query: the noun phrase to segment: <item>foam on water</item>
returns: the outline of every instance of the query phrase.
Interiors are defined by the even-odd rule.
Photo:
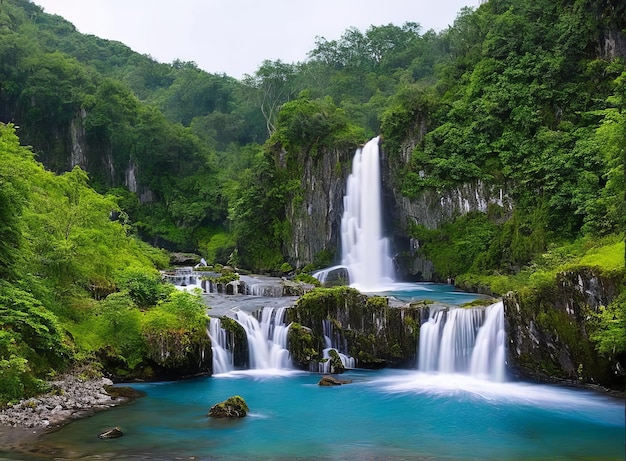
[[[609,425],[624,426],[624,402],[589,391],[540,384],[516,382],[495,382],[464,374],[429,373],[419,372],[400,372],[391,376],[386,376],[372,381],[370,385],[379,387],[390,394],[401,393],[411,393],[431,396],[435,398],[444,398],[466,396],[487,402],[535,408],[540,407],[547,411],[566,412],[568,416]]]

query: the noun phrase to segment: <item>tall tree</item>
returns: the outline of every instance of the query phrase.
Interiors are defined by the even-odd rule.
[[[253,76],[247,75],[244,78],[244,83],[250,87],[250,95],[256,102],[265,120],[267,129],[268,137],[274,133],[275,129],[276,117],[281,105],[293,98],[295,89],[293,86],[293,82],[295,75],[295,66],[291,64],[286,64],[280,60],[274,61],[265,60]]]

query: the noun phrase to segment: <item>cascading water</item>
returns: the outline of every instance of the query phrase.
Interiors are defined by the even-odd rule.
[[[327,359],[318,364],[318,371],[321,373],[330,373],[331,371],[330,351],[334,349],[340,358],[343,366],[347,369],[355,368],[356,364],[356,360],[347,354],[347,340],[343,339],[336,333],[330,320],[324,319],[322,323],[325,347],[323,350],[323,359]]]
[[[394,275],[393,264],[389,254],[388,240],[382,235],[382,208],[379,148],[379,137],[375,137],[363,147],[357,150],[353,159],[352,172],[348,178],[341,225],[342,264],[313,274],[323,282],[330,272],[346,268],[349,274],[351,286],[365,292],[384,291],[393,283]]]
[[[216,374],[226,373],[234,370],[234,363],[233,354],[228,345],[228,335],[226,330],[222,329],[220,318],[210,318],[208,334],[212,344],[213,364],[213,373]]]
[[[449,311],[442,333],[439,351],[438,371],[445,373],[464,372],[468,370],[469,362],[471,358],[476,336],[483,320],[484,311],[481,309],[472,309],[456,308]]]
[[[475,342],[474,351],[471,358],[470,371],[471,375],[483,378],[487,377],[493,380],[501,382],[506,380],[506,350],[505,345],[506,337],[504,323],[504,314],[503,303],[499,302],[487,308],[485,321],[478,334]]]
[[[469,309],[461,308],[452,308],[447,311],[434,309],[430,314],[430,318],[422,326],[420,330],[418,365],[420,371],[448,373],[468,373],[476,377],[500,382],[505,380],[505,339],[503,303],[501,301],[484,309],[476,308]]]
[[[352,172],[348,179],[341,226],[342,254],[342,264],[348,268],[351,279],[351,285],[362,291],[381,291],[385,286],[393,282],[393,265],[389,255],[388,240],[382,235],[382,200],[379,151],[379,137],[375,137],[362,148],[357,150],[353,159]]]
[[[291,368],[291,364],[287,347],[287,337],[289,326],[284,324],[284,315],[287,308],[266,308],[262,309],[260,321],[252,315],[242,311],[236,311],[236,320],[244,329],[247,336],[249,352],[249,368],[259,370],[280,369]]]

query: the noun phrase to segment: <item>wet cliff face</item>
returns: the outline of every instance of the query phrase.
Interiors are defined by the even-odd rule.
[[[408,140],[398,152],[388,154],[382,141],[381,176],[383,192],[383,231],[391,240],[392,254],[398,275],[403,279],[431,281],[433,277],[432,263],[417,256],[419,242],[412,240],[409,234],[410,225],[419,224],[435,229],[445,222],[472,211],[486,212],[490,205],[497,205],[507,212],[511,212],[513,206],[504,186],[479,181],[440,191],[431,189],[425,190],[419,196],[410,199],[402,195],[394,172],[406,167],[415,141]],[[315,155],[298,154],[296,164],[301,172],[301,189],[286,208],[286,219],[291,225],[290,239],[285,248],[286,257],[292,266],[300,268],[313,261],[322,250],[334,255],[335,263],[339,260],[341,219],[344,210],[343,199],[346,192],[346,184],[355,148],[346,146],[329,151],[319,152]],[[283,152],[276,155],[278,166],[287,169],[287,154]]]
[[[607,306],[615,296],[621,276],[599,274],[590,268],[559,273],[555,284],[548,284],[540,289],[528,290],[507,294],[504,298],[505,320],[508,342],[508,367],[513,374],[519,377],[532,378],[544,381],[561,381],[575,383],[595,384],[615,388],[623,387],[623,378],[617,374],[617,365],[598,355],[590,338],[594,327],[594,315],[600,306]]]
[[[436,190],[432,188],[425,189],[415,197],[409,198],[402,195],[397,172],[407,167],[411,153],[417,141],[408,139],[401,147],[399,152],[386,152],[383,145],[382,167],[383,201],[387,218],[387,234],[391,238],[396,268],[400,276],[405,279],[430,281],[433,277],[433,267],[430,261],[421,258],[416,254],[420,243],[410,238],[409,232],[411,225],[422,225],[430,229],[436,229],[444,223],[473,211],[487,212],[489,206],[494,205],[500,207],[507,216],[513,209],[513,201],[508,195],[506,185],[491,184],[480,181],[462,184],[448,189]]]
[[[88,113],[81,107],[70,120],[57,126],[41,140],[26,133],[24,138],[37,147],[39,159],[45,164],[47,169],[60,173],[71,170],[75,165],[88,172],[93,182],[113,187],[124,185],[131,191],[137,193],[142,203],[154,201],[153,192],[137,182],[138,168],[136,163],[129,158],[121,159],[119,165],[114,161],[112,149],[108,142],[96,139],[90,139],[87,133],[85,123]]]
[[[285,249],[286,255],[292,266],[300,268],[313,261],[320,252],[325,251],[336,256],[340,250],[340,234],[341,218],[343,211],[343,199],[346,188],[346,182],[354,152],[348,147],[319,153],[315,156],[300,154],[297,161],[298,165],[302,172],[301,183],[301,190],[286,209],[286,219],[291,225],[291,237]]]
[[[413,367],[416,362],[417,345],[419,337],[420,309],[416,307],[390,307],[387,298],[375,297],[368,297],[351,288],[345,286],[325,289],[317,289],[301,297],[293,308],[288,310],[289,321],[298,323],[296,328],[291,327],[289,335],[289,349],[295,362],[302,368],[317,370],[317,364],[322,357],[322,350],[325,348],[323,322],[329,323],[335,341],[341,344],[340,351],[357,359],[357,367],[376,368],[385,366],[398,367]]]

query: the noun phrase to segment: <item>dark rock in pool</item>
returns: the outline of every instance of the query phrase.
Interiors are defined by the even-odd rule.
[[[104,432],[100,433],[98,437],[101,439],[113,439],[118,438],[123,436],[123,432],[119,427],[115,427]]]
[[[339,379],[335,377],[328,375],[324,375],[320,380],[318,384],[321,386],[334,386],[346,384],[350,384],[352,381],[347,379]]]
[[[108,395],[110,395],[113,399],[118,398],[136,399],[145,396],[145,393],[128,386],[123,386],[105,385],[104,388]]]
[[[208,417],[223,418],[240,418],[246,416],[249,408],[243,398],[239,396],[233,396],[222,402],[211,407],[207,414]]]

